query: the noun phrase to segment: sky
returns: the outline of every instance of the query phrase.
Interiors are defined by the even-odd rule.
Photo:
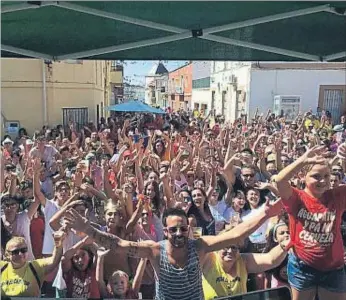
[[[129,83],[132,84],[144,84],[145,80],[145,77],[149,72],[155,63],[159,62],[157,61],[125,61],[124,64],[124,81]],[[168,71],[171,71],[182,66],[182,65],[186,64],[187,61],[162,61]]]

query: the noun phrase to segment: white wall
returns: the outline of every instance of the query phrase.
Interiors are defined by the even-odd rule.
[[[215,62],[212,66],[212,71],[214,68],[217,72],[212,72],[211,77],[211,89],[215,91],[215,108],[217,114],[222,113],[222,92],[226,90],[226,99],[224,115],[226,120],[233,121],[238,117],[238,113],[236,110],[236,90],[241,90],[246,92],[247,96],[249,92],[250,72],[250,64],[241,63],[223,62]],[[233,74],[236,77],[237,81],[236,85],[231,84],[231,77]],[[222,69],[225,67],[227,69]]]
[[[345,70],[294,70],[290,69],[282,70],[264,70],[252,69],[251,72],[249,95],[249,112],[252,117],[257,107],[259,107],[261,112],[265,113],[269,109],[273,109],[273,99],[275,95],[294,95],[301,96],[301,110],[306,111],[310,109],[316,111],[318,105],[319,91],[320,85],[345,85],[346,81],[346,74]]]
[[[193,89],[192,92],[191,104],[190,109],[193,110],[194,108],[194,104],[198,102],[200,109],[202,104],[203,104],[207,105],[207,109],[206,113],[208,113],[211,107],[211,90],[209,89]]]

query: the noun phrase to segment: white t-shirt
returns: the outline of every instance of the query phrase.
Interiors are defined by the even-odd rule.
[[[49,168],[51,167],[54,161],[54,158],[58,151],[57,149],[50,145],[45,145],[45,150],[44,148],[43,156],[40,152],[37,147],[34,148],[30,150],[29,155],[32,158],[39,157],[46,163],[46,167]]]
[[[236,214],[239,214],[232,208],[234,207],[227,207],[227,209],[225,210],[223,215],[225,219],[226,219],[229,224],[231,220]],[[245,210],[240,214],[240,218],[243,222],[245,216],[251,212],[248,210]]]
[[[258,229],[249,236],[249,240],[253,243],[257,243],[262,244],[266,243],[266,234],[269,223],[269,220],[266,220]],[[260,211],[261,207],[259,207],[255,209],[251,209],[249,213],[245,216],[243,218],[244,222],[245,221],[257,215]]]
[[[43,207],[42,205],[42,211],[44,215],[45,219],[45,230],[44,234],[43,245],[42,254],[47,254],[49,255],[53,253],[54,246],[53,231],[50,225],[49,224],[50,221],[53,216],[60,208],[54,200],[50,200],[46,199],[46,205]]]
[[[35,259],[34,255],[33,254],[31,240],[30,229],[30,225],[31,221],[26,210],[21,212],[17,213],[15,221],[13,225],[12,235],[15,236],[20,236],[25,238],[27,244],[28,250],[28,260],[30,261]],[[5,222],[5,215],[2,215],[3,222]]]

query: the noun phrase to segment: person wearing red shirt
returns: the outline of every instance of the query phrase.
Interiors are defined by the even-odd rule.
[[[36,259],[43,258],[42,252],[43,246],[43,242],[45,226],[45,221],[44,217],[40,208],[39,208],[33,217],[31,221],[30,228],[30,232],[32,247],[33,253]]]
[[[287,269],[289,282],[292,288],[292,300],[313,300],[317,294],[320,299],[346,300],[346,276],[344,268],[344,255],[341,232],[341,223],[342,215],[346,208],[346,185],[330,190],[330,168],[325,158],[327,153],[324,146],[315,146],[306,152],[301,157],[281,171],[277,176],[275,180],[285,208],[289,215],[290,220],[291,246]],[[305,169],[306,173],[305,179],[306,185],[305,190],[299,190],[291,187],[289,181],[300,169]],[[346,146],[340,146],[339,156],[346,159]]]
[[[67,298],[91,298],[96,299],[100,298],[98,286],[96,279],[96,260],[92,251],[93,244],[90,238],[86,237],[64,253],[61,263],[63,273],[63,277],[67,286]]]

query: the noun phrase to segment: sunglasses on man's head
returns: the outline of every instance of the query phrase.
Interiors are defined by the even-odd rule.
[[[189,226],[188,225],[184,225],[182,226],[178,226],[168,227],[166,228],[170,234],[176,234],[178,231],[179,230],[183,233],[184,233],[188,232],[189,228]]]
[[[23,247],[23,248],[16,249],[8,252],[12,253],[10,254],[13,255],[19,255],[19,253],[20,253],[24,254],[28,252],[28,248],[27,247]]]

